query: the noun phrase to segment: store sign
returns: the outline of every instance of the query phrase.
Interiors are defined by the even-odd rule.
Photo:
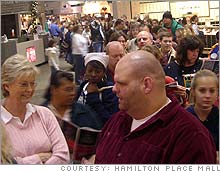
[[[26,53],[27,59],[31,62],[35,62],[36,60],[36,50],[35,46],[31,46],[31,47],[26,48]]]

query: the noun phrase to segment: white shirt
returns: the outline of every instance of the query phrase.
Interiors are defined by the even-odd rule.
[[[171,101],[168,97],[167,99],[167,103],[164,105],[162,107],[152,114],[143,119],[137,120],[133,118],[133,119],[131,127],[131,131],[130,132],[134,131],[135,129],[139,127],[150,119],[158,113],[159,113],[160,109],[161,110],[171,102]]]
[[[80,34],[76,33],[72,36],[72,54],[76,54],[84,56],[87,54],[88,50],[88,43],[87,39]]]

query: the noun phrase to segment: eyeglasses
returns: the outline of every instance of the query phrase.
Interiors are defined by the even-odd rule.
[[[31,83],[25,82],[21,82],[23,83],[18,83],[18,85],[20,88],[25,89],[29,87],[30,86],[32,88],[34,88],[38,85],[34,82],[29,82]]]

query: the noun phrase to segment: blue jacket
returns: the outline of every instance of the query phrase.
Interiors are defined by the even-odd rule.
[[[52,36],[60,36],[61,32],[61,31],[57,24],[53,23],[52,23],[50,27],[50,32]]]
[[[72,104],[72,109],[70,114],[71,120],[71,122],[79,126],[80,127],[89,127],[91,128],[100,130],[103,126],[103,124],[100,118],[97,114],[96,112],[95,112],[87,106],[76,102]],[[42,105],[46,107],[48,107],[49,103],[49,101],[45,101]]]
[[[118,99],[116,95],[112,92],[113,83],[105,81],[98,83],[98,88],[101,90],[98,92],[88,93],[86,96],[83,92],[83,88],[88,82],[89,81],[85,81],[80,85],[78,93],[78,102],[80,101],[85,104],[87,105],[99,115],[102,120],[103,124],[115,113],[119,111],[118,104]]]
[[[209,130],[212,135],[214,139],[217,151],[219,151],[219,109],[215,106],[214,105],[206,120],[205,121],[201,121],[205,127]],[[188,111],[193,114],[196,118],[200,120],[198,116],[197,115],[194,110],[194,106],[190,106],[187,108],[187,112]]]
[[[202,66],[203,63],[202,60],[197,60],[197,61],[194,65],[189,67],[185,67],[180,65],[176,62],[175,61],[168,64],[164,69],[166,76],[170,76],[171,77],[177,81],[179,85],[185,86],[184,82],[184,78],[183,75],[188,74],[194,74],[200,70]]]

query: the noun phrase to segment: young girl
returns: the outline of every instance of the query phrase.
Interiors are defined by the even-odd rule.
[[[48,48],[45,51],[47,57],[48,55],[48,63],[51,68],[51,73],[54,73],[55,71],[60,69],[59,66],[59,48],[57,48],[57,41],[55,39],[51,39],[48,44]]]
[[[219,108],[213,105],[217,98],[218,94],[218,79],[216,75],[212,72],[208,70],[201,70],[196,73],[196,74],[192,81],[191,86],[190,98],[192,102],[192,105],[187,108],[187,110],[197,117],[211,133],[214,139],[217,151],[219,151]]]
[[[106,81],[105,76],[106,70],[108,63],[109,59],[107,55],[104,54],[106,53],[90,53],[86,55],[85,60],[85,67],[86,65],[85,73],[85,77],[86,81],[83,82],[80,86],[78,96],[79,96],[78,101],[79,102],[87,105],[97,113],[100,117],[103,123],[104,124],[110,117],[110,116],[118,111],[118,99],[116,95],[112,92],[113,83],[109,82]]]

